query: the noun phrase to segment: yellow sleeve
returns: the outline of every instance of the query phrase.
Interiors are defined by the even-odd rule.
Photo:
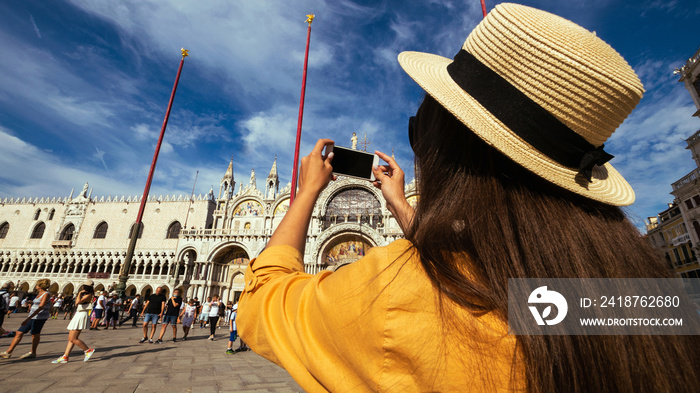
[[[384,360],[384,331],[388,291],[383,291],[390,282],[383,273],[387,264],[387,252],[384,246],[372,248],[365,257],[334,272],[325,271],[315,275],[303,273],[302,255],[291,246],[276,246],[268,249],[250,263],[245,275],[246,287],[239,301],[238,329],[243,340],[257,353],[285,368],[306,391],[367,391],[376,390]]]

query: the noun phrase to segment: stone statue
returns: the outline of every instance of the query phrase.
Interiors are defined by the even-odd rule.
[[[88,182],[86,182],[83,187],[82,192],[81,190],[80,196],[85,197],[87,197],[87,192],[89,187]]]
[[[256,181],[254,169],[251,169],[250,186],[251,188],[255,188],[256,186]]]
[[[351,148],[356,150],[357,148],[357,144],[358,138],[355,132],[352,133],[351,142]]]

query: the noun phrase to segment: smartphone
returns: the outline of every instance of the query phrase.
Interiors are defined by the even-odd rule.
[[[379,161],[379,157],[375,154],[339,146],[328,146],[326,149],[326,155],[333,151],[334,156],[331,162],[333,169],[333,174],[352,177],[365,180],[374,181],[375,179],[373,171],[373,167],[378,165]]]

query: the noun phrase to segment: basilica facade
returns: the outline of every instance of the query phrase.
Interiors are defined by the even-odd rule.
[[[217,293],[226,301],[236,301],[244,287],[243,275],[250,260],[261,253],[289,207],[290,185],[280,189],[276,158],[262,188],[258,188],[254,169],[250,178],[236,187],[232,160],[223,177],[218,191],[196,196],[151,196],[147,201],[126,288],[126,295],[149,295],[159,285],[168,293],[177,288],[188,297],[204,298]],[[94,196],[86,183],[79,195],[57,198],[17,198],[0,200],[0,284],[13,282],[18,291],[31,291],[38,279],[51,279],[51,293],[71,294],[88,278],[94,281],[97,289],[106,289],[117,282],[141,200],[138,196]],[[385,245],[404,236],[381,194],[369,181],[341,177],[326,188],[317,200],[307,235],[306,252],[304,256],[305,272],[316,273],[325,269],[332,270],[361,258],[370,248]],[[417,202],[415,180],[404,189],[410,203]]]

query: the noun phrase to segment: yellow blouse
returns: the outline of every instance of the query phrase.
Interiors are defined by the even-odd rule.
[[[409,242],[400,239],[385,247],[374,247],[361,259],[334,272],[326,271],[313,275],[304,273],[302,255],[291,246],[277,246],[267,249],[251,262],[245,274],[246,287],[239,301],[237,325],[241,337],[254,351],[284,368],[306,391],[315,392],[377,391],[392,392],[436,391],[451,392],[524,390],[524,373],[520,355],[516,355],[516,339],[507,334],[507,325],[489,313],[474,315],[445,300],[443,314],[438,311],[438,297]]]

